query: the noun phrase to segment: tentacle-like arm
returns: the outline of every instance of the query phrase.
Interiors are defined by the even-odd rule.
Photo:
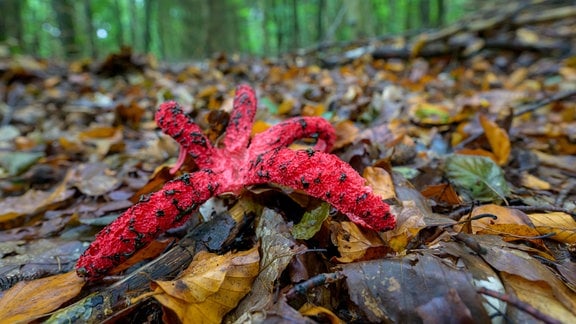
[[[254,137],[249,148],[254,152],[260,152],[269,151],[276,148],[285,147],[291,144],[296,140],[306,138],[315,138],[319,139],[314,149],[326,152],[330,150],[336,139],[335,131],[331,124],[321,117],[296,117],[278,124],[259,134]]]
[[[261,183],[274,183],[304,191],[309,195],[327,201],[350,218],[353,222],[378,231],[383,231],[391,229],[395,226],[396,219],[390,212],[389,205],[383,202],[381,198],[375,195],[362,177],[348,165],[334,155],[312,150],[313,149],[295,151],[288,149],[279,149],[257,156],[250,162],[250,172],[245,182],[254,184]]]
[[[257,108],[256,97],[253,89],[246,85],[241,85],[237,87],[233,104],[233,108],[223,141],[227,151],[235,153],[246,149],[247,148],[254,118]]]
[[[132,207],[98,234],[96,239],[81,256],[76,266],[78,274],[92,280],[99,278],[134,254],[138,250],[169,229],[182,225],[197,208],[212,196],[219,193],[221,187],[213,173],[208,170],[201,170],[194,173],[188,174],[166,183],[163,189],[142,200]]]
[[[184,161],[187,154],[190,154],[200,168],[208,167],[212,164],[211,157],[215,149],[209,140],[204,134],[201,128],[197,125],[185,115],[179,105],[172,100],[161,105],[155,116],[155,120],[163,132],[175,139],[181,145],[180,155],[177,163],[171,171],[177,170]]]

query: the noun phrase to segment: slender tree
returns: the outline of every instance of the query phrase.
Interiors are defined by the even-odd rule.
[[[66,58],[76,58],[80,52],[79,47],[76,42],[76,28],[73,17],[75,13],[74,2],[73,0],[52,0],[52,6],[55,13],[60,31],[60,39]]]
[[[87,37],[90,56],[95,59],[98,55],[98,53],[95,38],[95,34],[93,18],[93,12],[91,2],[90,0],[84,0],[84,12],[86,20],[85,21],[85,28]]]
[[[143,48],[145,52],[151,52],[151,38],[152,16],[152,11],[154,10],[156,2],[155,0],[146,0],[144,3],[144,21],[146,22],[143,27]]]
[[[419,18],[420,26],[417,27],[422,27],[427,28],[431,27],[430,12],[430,1],[420,1],[419,4],[419,14],[420,20]]]
[[[299,20],[300,20],[298,12],[298,7],[297,0],[292,0],[291,2],[292,28],[292,42],[291,46],[293,50],[298,48],[300,45],[300,31]]]
[[[138,0],[132,0],[128,2],[129,6],[130,15],[129,16],[129,22],[130,40],[132,47],[136,50],[141,50],[140,42],[138,37],[137,30],[139,30],[139,26],[140,21],[138,19],[138,13],[137,4]]]
[[[316,42],[320,42],[324,41],[325,34],[324,27],[324,17],[326,10],[326,0],[317,0],[316,22]]]
[[[114,16],[114,20],[115,20],[114,24],[116,27],[116,40],[118,47],[125,45],[124,32],[124,27],[122,21],[122,9],[121,5],[120,0],[115,0],[113,7]]]

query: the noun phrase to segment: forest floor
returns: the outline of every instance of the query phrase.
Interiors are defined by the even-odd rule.
[[[29,321],[37,319],[101,321],[130,318],[131,322],[195,321],[279,320],[333,322],[493,321],[499,319],[509,322],[574,322],[576,315],[576,64],[574,36],[561,43],[553,38],[565,28],[576,36],[576,23],[571,15],[551,22],[526,18],[514,10],[503,20],[474,29],[473,24],[422,35],[402,50],[393,50],[388,39],[346,48],[319,49],[275,59],[251,59],[223,54],[199,64],[162,64],[126,49],[98,62],[86,60],[64,64],[22,56],[0,60],[0,117],[0,322]],[[178,144],[160,131],[152,116],[164,100],[176,100],[213,143],[218,143],[229,123],[235,88],[240,84],[250,84],[256,91],[258,109],[252,135],[294,116],[322,116],[334,126],[337,139],[331,151],[358,172],[381,198],[390,204],[398,223],[394,229],[383,233],[360,227],[329,205],[296,190],[274,185],[251,187],[236,195],[222,195],[192,214],[186,226],[169,231],[102,279],[88,282],[76,275],[74,264],[98,232],[144,196],[160,189],[167,181],[198,169],[190,159],[176,174],[169,173],[178,155]],[[292,149],[309,149],[311,144],[303,140]],[[473,22],[487,21],[483,15]]]

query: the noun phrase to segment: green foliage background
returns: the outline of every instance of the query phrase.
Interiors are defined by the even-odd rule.
[[[39,57],[62,58],[100,57],[117,50],[123,45],[131,46],[136,52],[152,53],[163,60],[174,61],[207,57],[217,52],[237,53],[264,56],[275,55],[329,43],[359,40],[379,36],[421,31],[428,28],[436,28],[461,18],[465,12],[473,9],[475,1],[471,0],[311,0],[307,1],[287,0],[87,0],[80,1],[65,0],[0,0],[0,9],[5,13],[0,28],[0,44],[6,44],[12,53],[32,54]],[[72,25],[62,22],[66,14],[72,17]]]

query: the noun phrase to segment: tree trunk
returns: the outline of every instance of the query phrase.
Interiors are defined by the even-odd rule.
[[[84,3],[85,19],[86,17],[85,26],[86,32],[88,39],[89,49],[90,55],[93,59],[97,57],[98,53],[95,38],[95,32],[93,22],[93,13],[90,0],[85,0]]]
[[[117,26],[116,35],[116,40],[118,47],[122,47],[125,43],[124,38],[124,30],[122,20],[122,12],[121,5],[119,0],[115,0],[113,8],[115,17],[115,25]]]
[[[0,1],[0,8],[1,12],[8,13],[10,14],[4,14],[0,21],[0,43],[6,43],[18,52],[24,52],[23,45],[24,45],[23,38],[22,6],[25,6],[25,1],[8,1]]]
[[[300,39],[299,20],[298,9],[297,0],[292,0],[291,2],[292,14],[292,46],[291,46],[293,50],[298,48],[300,46],[299,37]]]
[[[136,2],[139,0],[131,0],[129,3],[130,18],[129,23],[130,38],[132,46],[133,47],[135,51],[137,51],[141,49],[140,44],[140,42],[138,38],[137,31],[139,28],[139,22],[138,17],[137,6]]]
[[[153,7],[155,5],[155,1],[153,0],[147,0],[146,2],[145,0],[144,13],[144,21],[145,21],[143,33],[144,33],[143,37],[144,43],[143,41],[143,46],[144,52],[150,52],[151,48],[151,34],[152,18],[151,20]]]
[[[74,1],[70,0],[52,0],[52,6],[55,13],[60,31],[60,39],[64,52],[65,58],[73,58],[77,57],[80,51],[76,41],[76,29],[73,18],[75,13],[74,6]]]
[[[437,23],[436,25],[437,27],[442,26],[444,26],[445,22],[445,4],[444,0],[436,0],[437,19]]]
[[[316,40],[317,42],[321,42],[324,41],[325,33],[324,28],[324,21],[323,23],[325,13],[326,11],[326,0],[318,0],[317,4],[316,29],[317,29]]]
[[[430,2],[428,1],[420,1],[419,6],[420,26],[417,27],[421,27],[428,28],[431,26],[430,21]]]

